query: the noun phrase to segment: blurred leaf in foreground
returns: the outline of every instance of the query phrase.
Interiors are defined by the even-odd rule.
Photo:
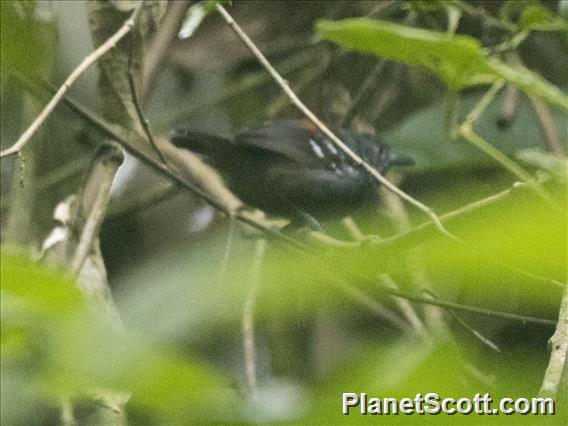
[[[226,420],[238,416],[234,392],[206,364],[189,359],[172,348],[154,345],[145,338],[119,329],[107,319],[88,310],[73,282],[60,271],[51,270],[22,256],[10,254],[2,250],[2,352],[11,344],[13,357],[2,358],[2,381],[9,386],[17,386],[26,391],[15,395],[9,390],[3,393],[3,410],[17,417],[26,412],[23,408],[30,405],[37,407],[39,402],[55,407],[62,396],[88,397],[101,388],[132,393],[129,406],[140,410],[148,415],[174,422],[210,419]],[[226,404],[224,412],[212,412],[219,397]],[[13,350],[14,344],[22,341],[29,346],[25,352]],[[27,366],[32,360],[35,368]],[[16,423],[22,418],[15,418]]]

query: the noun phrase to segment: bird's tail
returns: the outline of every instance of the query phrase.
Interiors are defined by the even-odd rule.
[[[173,132],[170,137],[170,141],[179,148],[184,148],[201,155],[207,160],[215,162],[218,159],[222,158],[227,155],[233,146],[233,141],[229,137],[225,137],[192,130],[182,129],[178,129]]]

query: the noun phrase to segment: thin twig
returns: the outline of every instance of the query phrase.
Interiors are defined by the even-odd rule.
[[[190,0],[177,0],[170,3],[163,21],[154,37],[151,41],[147,51],[148,52],[145,59],[143,71],[142,90],[141,94],[145,100],[154,82],[164,58],[167,54],[170,46],[175,40],[180,27],[185,17],[186,12],[193,2]]]
[[[364,235],[361,230],[357,224],[350,215],[342,220],[342,223],[344,226],[349,232],[355,241],[360,241],[364,239]]]
[[[363,82],[340,123],[339,127],[344,127],[348,126],[355,115],[360,105],[369,97],[371,89],[377,82],[378,79],[385,69],[386,62],[384,60],[375,65],[367,79]]]
[[[255,392],[257,382],[256,369],[256,353],[255,340],[254,313],[260,280],[260,271],[262,262],[266,249],[266,239],[260,239],[256,241],[255,246],[253,261],[249,278],[249,285],[244,308],[242,321],[243,345],[245,364],[245,368],[247,387],[249,392]]]
[[[514,85],[510,83],[505,87],[503,95],[502,103],[502,107],[499,115],[497,121],[498,126],[502,128],[506,128],[510,126],[514,118],[518,105],[518,95],[519,89]]]
[[[544,200],[552,206],[556,206],[555,202],[551,197],[537,182],[534,178],[514,161],[500,151],[484,139],[475,133],[470,126],[462,126],[460,130],[460,134],[473,145],[491,157],[505,167],[510,172],[526,183],[528,187],[532,190]]]
[[[452,310],[448,309],[449,312],[456,321],[463,327],[488,347],[497,352],[502,352],[497,345],[489,339],[482,335],[481,333],[471,326],[465,321],[456,313]],[[422,292],[432,298],[436,299],[438,297],[430,290],[423,289]]]
[[[547,105],[532,95],[528,95],[533,109],[537,115],[548,146],[550,151],[563,158],[566,156],[565,150],[560,141],[556,126]]]
[[[428,333],[424,324],[412,306],[407,299],[403,298],[395,298],[400,310],[403,314],[406,319],[411,325],[417,336],[423,336]],[[399,288],[393,279],[387,274],[381,274],[381,278],[384,284],[391,287],[395,289]]]
[[[516,26],[504,20],[497,18],[493,16],[482,7],[484,5],[474,6],[462,0],[458,1],[455,5],[471,15],[476,16],[482,19],[486,25],[489,25],[512,32],[518,31],[517,30]]]
[[[402,331],[407,332],[410,328],[409,324],[394,312],[387,308],[377,300],[364,293],[363,291],[349,283],[334,276],[331,282],[347,296],[361,305],[367,308],[372,313],[390,323]]]
[[[52,112],[64,96],[67,91],[82,74],[84,72],[107,52],[113,48],[123,37],[131,31],[135,23],[137,17],[143,5],[142,0],[128,19],[124,23],[119,30],[93,52],[87,56],[69,76],[50,101],[34,121],[20,137],[14,145],[0,152],[0,158],[17,153],[21,150],[24,145],[28,142],[41,125]]]
[[[367,244],[371,247],[395,247],[400,250],[404,250],[413,247],[419,240],[424,238],[426,233],[432,230],[433,224],[430,222],[425,222],[408,230],[388,238],[380,239],[367,239]],[[521,188],[526,188],[526,184],[522,182],[516,182],[512,187],[498,193],[466,205],[440,216],[441,220],[446,223],[478,210],[479,209],[491,205],[508,197],[515,191]],[[499,266],[516,273],[541,282],[563,288],[564,284],[556,280],[538,275],[500,262]]]
[[[424,265],[422,252],[420,247],[416,247],[401,255],[401,260],[405,261],[409,271],[411,283],[414,289],[420,289],[425,288],[430,289],[433,287],[430,282]],[[386,208],[392,217],[393,222],[400,232],[408,231],[411,227],[410,218],[404,204],[399,198],[381,188],[381,192],[384,192],[383,198]],[[429,330],[435,332],[439,337],[443,334],[447,334],[448,329],[444,319],[444,314],[438,306],[424,306],[425,322]],[[392,281],[393,287],[397,287]]]
[[[440,216],[440,220],[446,222],[477,210],[483,207],[494,203],[510,196],[515,188],[526,187],[526,183],[517,182],[513,187],[490,196],[473,202],[454,210]],[[385,246],[393,246],[401,243],[404,244],[404,241],[409,239],[418,238],[426,231],[432,228],[433,224],[430,222],[425,222],[405,232],[400,233],[391,237],[385,238],[381,241],[377,241],[376,245]]]
[[[533,177],[514,161],[507,156],[473,131],[473,125],[493,99],[498,92],[504,85],[504,80],[497,80],[469,113],[464,121],[460,126],[458,131],[460,135],[473,145],[501,164],[503,167],[523,181],[537,194],[551,205],[556,205],[549,194],[537,183]]]
[[[383,176],[374,168],[367,163],[343,142],[308,109],[305,105],[291,89],[288,82],[282,78],[258,48],[234,20],[224,7],[217,3],[216,6],[217,11],[221,14],[227,23],[258,60],[265,68],[290,99],[293,104],[328,137],[349,157],[358,165],[362,167],[380,183],[389,189],[389,190],[427,214],[443,234],[452,239],[457,239],[443,225],[436,214],[432,209],[401,190]]]
[[[236,228],[235,218],[231,215],[229,218],[229,228],[227,234],[224,251],[219,270],[219,280],[222,285],[230,285],[227,278],[227,273],[228,271],[234,243]]]
[[[168,166],[168,165],[154,139],[151,131],[149,127],[149,123],[144,114],[138,97],[135,85],[132,64],[132,38],[130,38],[130,47],[128,57],[128,81],[131,93],[133,103],[139,120],[142,128],[145,134],[153,148],[164,165]]]
[[[440,299],[425,298],[414,294],[382,285],[377,285],[377,288],[381,291],[394,296],[402,297],[408,300],[420,303],[438,306],[443,308],[450,309],[498,318],[509,320],[518,321],[526,323],[530,323],[546,325],[556,325],[556,321],[545,319],[521,315],[482,308],[461,304]]]
[[[93,246],[93,242],[98,235],[101,224],[104,217],[110,196],[110,190],[116,171],[123,160],[116,155],[115,148],[103,145],[97,153],[93,161],[93,165],[89,175],[89,180],[86,182],[83,197],[88,193],[89,198],[88,203],[88,207],[83,200],[79,214],[82,215],[86,213],[88,215],[85,221],[74,255],[70,264],[72,273],[77,275],[81,270],[83,265]],[[90,191],[94,189],[96,192],[91,199]]]
[[[549,363],[545,373],[544,379],[539,393],[544,396],[556,396],[563,378],[563,374],[566,374],[566,365],[568,357],[568,286],[566,286],[562,299],[559,311],[559,317],[555,332],[550,340],[551,352]]]
[[[62,426],[72,426],[77,425],[77,421],[74,415],[73,404],[70,396],[66,396],[62,397],[60,404],[61,404],[61,408],[60,419]]]
[[[464,121],[461,126],[463,127],[466,126],[471,127],[473,124],[481,115],[496,95],[505,84],[505,80],[498,80],[489,89],[475,106],[467,115]]]

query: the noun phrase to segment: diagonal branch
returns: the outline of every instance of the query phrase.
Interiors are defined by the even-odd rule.
[[[469,142],[476,147],[498,162],[505,168],[524,182],[536,193],[553,206],[555,204],[551,197],[535,180],[531,175],[515,162],[473,131],[473,125],[503,86],[505,80],[498,80],[492,86],[484,95],[474,108],[469,112],[464,121],[458,128],[458,133]]]
[[[145,116],[143,112],[139,97],[137,93],[136,87],[134,79],[134,73],[132,65],[132,37],[130,40],[130,47],[128,55],[128,82],[131,93],[132,99],[135,109],[137,115],[141,126],[148,140],[156,152],[160,160],[167,166],[167,163],[163,156],[162,152],[157,145],[150,129],[148,121]]]
[[[410,292],[404,291],[380,284],[376,283],[376,288],[380,291],[393,296],[401,297],[410,301],[430,305],[438,306],[447,309],[466,312],[508,320],[518,321],[526,323],[530,323],[546,325],[556,325],[556,321],[545,319],[527,316],[511,313],[498,311],[462,304],[441,299],[433,299],[429,297],[418,296]]]
[[[79,274],[87,258],[93,247],[93,243],[98,236],[101,225],[105,215],[110,196],[110,189],[117,170],[122,162],[122,156],[121,152],[108,145],[102,145],[97,152],[96,156],[93,161],[91,170],[88,176],[88,180],[85,185],[84,192],[81,203],[79,215],[86,214],[85,222],[82,228],[81,234],[71,262],[71,269],[74,274]]]
[[[151,40],[145,60],[144,64],[141,97],[145,99],[150,91],[157,76],[165,56],[167,55],[169,46],[175,41],[176,35],[182,23],[188,9],[193,2],[190,0],[177,0],[172,2],[168,5],[168,9],[162,23],[153,39]]]
[[[250,272],[249,281],[249,286],[243,311],[242,322],[243,344],[247,390],[252,393],[256,390],[257,382],[257,369],[255,339],[255,331],[254,314],[260,282],[261,264],[265,255],[266,249],[266,239],[258,239],[255,244],[253,262]]]
[[[530,95],[529,97],[533,110],[537,115],[548,146],[550,151],[562,158],[566,156],[564,148],[560,140],[556,126],[549,109],[547,105],[535,97]]]
[[[74,83],[87,69],[101,58],[106,53],[110,50],[127,34],[131,31],[144,2],[140,2],[131,15],[119,29],[119,30],[108,39],[93,52],[87,56],[69,76],[50,101],[34,121],[20,137],[14,145],[0,152],[0,158],[17,153],[21,150],[52,112],[64,96],[67,91]]]

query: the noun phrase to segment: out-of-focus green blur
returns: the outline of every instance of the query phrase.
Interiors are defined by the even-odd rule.
[[[89,304],[69,272],[38,263],[41,245],[52,230],[54,206],[81,188],[99,134],[65,107],[59,106],[21,155],[1,159],[1,273],[2,425],[60,424],[62,400],[73,399],[79,424],[98,423],[91,402],[111,408],[117,400],[126,400],[126,424],[263,423],[333,424],[378,421],[396,424],[469,424],[523,423],[565,424],[567,392],[558,394],[556,415],[361,416],[340,414],[343,391],[398,398],[433,392],[453,398],[489,393],[493,399],[537,396],[549,361],[547,342],[554,332],[567,275],[567,128],[568,52],[566,1],[527,2],[423,1],[332,2],[242,1],[226,6],[309,107],[325,121],[375,133],[398,154],[413,158],[416,165],[390,171],[387,177],[436,212],[459,242],[444,236],[421,211],[383,190],[378,204],[353,216],[363,234],[375,236],[358,244],[342,223],[323,223],[324,231],[347,245],[318,244],[301,230],[289,236],[307,242],[304,251],[270,238],[260,260],[254,256],[259,234],[228,219],[182,188],[165,198],[166,180],[129,156],[114,182],[112,197],[100,238],[111,290],[123,324],[118,324]],[[144,107],[153,131],[161,136],[180,126],[213,133],[225,133],[275,117],[299,117],[271,79],[208,4],[192,5],[182,27],[198,25],[193,36],[174,40]],[[1,149],[11,146],[50,98],[40,80],[59,84],[91,50],[84,2],[1,1]],[[533,179],[527,182],[500,157],[470,142],[458,128],[494,83],[505,83],[472,125],[474,133]],[[69,91],[72,98],[92,108],[96,107],[96,69],[91,70]],[[243,315],[253,312],[256,386],[252,392],[247,374],[251,359],[243,344]],[[390,295],[391,286],[409,296],[455,304],[451,310]],[[526,317],[527,321],[503,317],[502,313]]]

